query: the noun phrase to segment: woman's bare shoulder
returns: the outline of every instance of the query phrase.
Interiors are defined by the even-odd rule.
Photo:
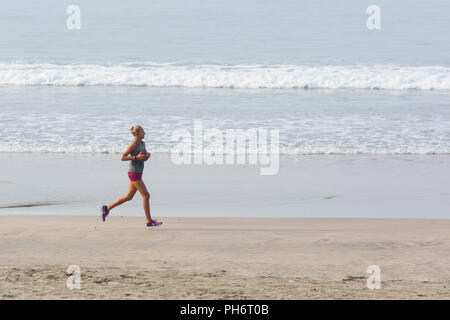
[[[130,142],[126,149],[126,150],[133,151],[137,148],[136,147],[135,141],[131,141],[133,142]]]

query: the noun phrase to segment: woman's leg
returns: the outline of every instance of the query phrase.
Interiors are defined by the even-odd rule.
[[[143,199],[143,205],[146,217],[147,223],[150,223],[151,221],[150,210],[149,204],[150,194],[147,189],[143,181],[141,180],[137,180],[139,181],[134,181],[133,183],[135,187],[140,193]]]
[[[136,188],[131,181],[130,181],[127,193],[124,196],[120,197],[113,202],[109,205],[107,207],[108,210],[110,210],[119,205],[127,201],[128,201],[132,200],[137,190]]]

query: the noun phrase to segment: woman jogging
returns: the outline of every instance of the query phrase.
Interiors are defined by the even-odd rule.
[[[128,174],[130,181],[127,193],[107,206],[105,205],[102,206],[102,218],[104,222],[109,213],[109,211],[115,207],[127,201],[132,200],[136,192],[139,191],[143,199],[143,205],[147,222],[147,228],[160,225],[163,223],[151,218],[149,203],[150,195],[142,179],[142,175],[144,167],[144,161],[148,160],[150,156],[146,149],[144,140],[142,141],[145,135],[144,129],[141,126],[137,125],[131,127],[130,130],[134,137],[134,141],[130,143],[124,153],[122,154],[121,161],[131,161],[129,165]]]

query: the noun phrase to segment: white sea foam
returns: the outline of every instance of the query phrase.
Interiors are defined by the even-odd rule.
[[[220,88],[267,88],[274,89],[319,88],[338,89],[342,88],[403,90],[407,89],[424,90],[450,90],[450,67],[438,66],[404,66],[394,65],[322,66],[290,65],[201,65],[142,63],[126,63],[115,65],[90,65],[86,64],[68,65],[44,64],[0,63],[0,85],[61,86],[134,86],[199,88],[203,87]]]
[[[280,146],[279,153],[285,155],[303,155],[326,154],[330,155],[335,154],[339,155],[350,154],[394,155],[399,154],[427,155],[450,154],[450,146],[447,144],[431,144],[423,143],[409,144],[397,142],[389,144],[383,142],[376,144],[372,142],[364,143],[344,143],[340,142],[336,143],[321,143],[316,141],[310,142],[305,141],[299,142],[286,141],[284,138],[284,141],[280,141]],[[22,141],[16,141],[10,140],[7,142],[0,141],[0,152],[9,153],[57,153],[80,154],[114,154],[118,156],[122,153],[130,141],[126,139],[119,139],[106,143],[101,139],[95,139],[93,136],[90,140],[86,139],[75,141],[65,141],[59,137],[51,138],[44,138],[42,137],[38,140],[25,139]],[[155,139],[146,139],[147,150],[153,153],[170,153],[176,145],[171,141],[162,142]]]
[[[413,146],[402,146],[387,148],[369,148],[365,146],[360,147],[356,146],[337,147],[335,146],[320,146],[312,147],[308,145],[304,147],[291,148],[280,146],[280,155],[355,155],[359,154],[366,155],[450,155],[450,148],[436,148],[424,146],[423,147]],[[112,154],[119,155],[123,153],[123,150],[117,150],[117,146],[111,146],[110,150],[106,150],[104,145],[79,146],[74,145],[62,147],[62,146],[56,148],[52,145],[23,145],[13,148],[10,146],[0,145],[0,152],[9,153],[56,153],[93,155],[98,154]],[[173,147],[172,145],[162,146],[161,145],[153,146],[149,144],[151,153],[163,153],[170,154]],[[125,148],[126,144],[121,147]]]
[[[270,129],[277,128],[280,133],[280,153],[286,154],[450,154],[450,120],[446,113],[436,116],[430,108],[410,109],[411,114],[398,114],[395,110],[384,116],[369,113],[353,114],[341,114],[338,109],[328,114],[309,114],[292,112],[282,116],[261,116],[253,121],[234,113],[226,112],[216,117],[210,117],[205,123],[204,129],[216,128],[224,132],[229,128],[247,128],[254,127]],[[0,152],[76,153],[89,154],[121,154],[131,139],[127,127],[127,115],[141,109],[141,124],[149,131],[145,142],[152,152],[170,153],[177,143],[171,140],[171,133],[177,129],[193,130],[193,123],[190,118],[177,115],[159,114],[149,109],[128,107],[125,114],[121,108],[111,108],[110,113],[105,117],[104,109],[91,106],[82,110],[69,107],[61,109],[56,107],[37,112],[32,105],[22,109],[9,108],[7,113],[0,113]],[[355,107],[354,112],[362,112]]]

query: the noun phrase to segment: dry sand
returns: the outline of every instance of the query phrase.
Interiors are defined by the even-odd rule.
[[[160,218],[165,224],[158,229],[146,230],[144,218],[112,216],[104,223],[97,217],[60,217],[0,216],[0,299],[450,299],[450,220],[365,219],[249,218]],[[73,264],[81,268],[81,290],[68,290],[66,269]],[[378,265],[381,270],[381,289],[369,290],[366,285],[367,269],[371,265]]]

